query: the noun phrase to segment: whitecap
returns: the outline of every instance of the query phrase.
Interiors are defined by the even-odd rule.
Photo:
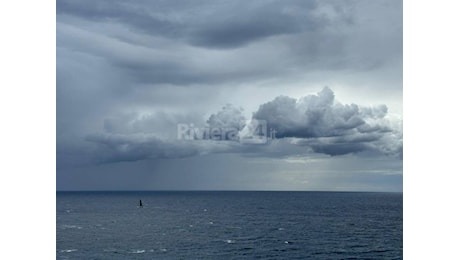
[[[68,253],[73,252],[78,250],[76,249],[63,249],[65,250],[60,250],[61,253]]]
[[[145,251],[146,250],[137,249],[133,249],[131,252],[131,253],[136,254],[144,253]]]
[[[65,229],[82,229],[82,227],[75,225],[62,225],[62,228]]]
[[[235,243],[235,241],[230,239],[226,240],[225,242],[230,244]]]

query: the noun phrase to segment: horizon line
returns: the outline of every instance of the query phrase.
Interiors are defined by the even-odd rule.
[[[356,190],[234,190],[230,189],[226,190],[204,189],[158,189],[156,190],[56,190],[56,192],[326,192],[349,193],[403,193],[403,191],[386,191]]]

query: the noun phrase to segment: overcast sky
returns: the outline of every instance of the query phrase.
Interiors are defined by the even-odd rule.
[[[402,1],[395,0],[285,1],[218,1],[214,0],[194,1],[82,1],[57,0],[57,190],[197,190],[338,190],[361,191],[402,191],[403,139],[402,120]],[[236,138],[207,138],[199,135],[187,140],[178,135],[180,127],[191,126],[201,129],[236,129]],[[251,122],[265,122],[268,135],[272,129],[275,135],[260,143],[246,143],[237,138],[251,132]]]

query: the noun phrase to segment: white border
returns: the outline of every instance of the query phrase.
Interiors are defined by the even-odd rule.
[[[458,205],[458,182],[456,177],[460,172],[458,168],[459,154],[457,136],[460,131],[457,121],[459,117],[458,96],[455,90],[460,87],[458,62],[460,57],[460,53],[458,4],[454,1],[434,1],[404,0],[404,228],[404,259],[454,259],[458,254],[458,241],[460,213]]]
[[[55,1],[3,1],[0,5],[0,31],[2,35],[0,59],[1,73],[0,115],[2,144],[1,149],[0,201],[2,209],[0,225],[2,246],[0,253],[0,259],[52,259],[56,257],[55,246],[55,129]]]
[[[409,259],[447,259],[457,255],[457,236],[459,232],[458,189],[458,146],[457,135],[459,128],[457,123],[459,110],[456,90],[460,85],[458,77],[460,53],[458,6],[450,1],[436,1],[404,0],[404,202],[404,258]],[[1,230],[2,248],[0,258],[7,259],[12,257],[55,259],[55,1],[10,1],[0,3],[0,24],[2,35],[1,54],[1,82],[0,109],[2,146],[1,153],[0,202],[2,206]]]

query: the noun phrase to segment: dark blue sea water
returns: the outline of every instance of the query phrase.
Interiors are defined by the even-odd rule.
[[[401,259],[403,250],[403,193],[299,192],[57,192],[57,259],[275,259]],[[137,207],[141,198],[143,202],[143,208]]]

